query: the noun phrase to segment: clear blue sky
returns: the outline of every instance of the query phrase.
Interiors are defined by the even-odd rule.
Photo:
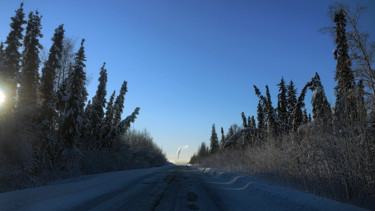
[[[329,100],[333,104],[335,98],[333,94],[335,62],[332,53],[334,46],[332,37],[319,33],[318,29],[332,24],[327,15],[329,5],[335,1],[329,0],[303,1],[299,0],[288,1],[272,0],[267,1],[233,0],[136,0],[132,1],[114,0],[107,1],[91,0],[62,0],[58,1],[46,0],[24,0],[25,13],[38,9],[43,16],[42,22],[44,38],[40,42],[49,50],[54,29],[60,24],[64,23],[67,37],[74,38],[78,47],[80,39],[85,38],[87,65],[86,71],[91,79],[88,89],[91,98],[96,90],[100,67],[106,61],[108,72],[108,93],[119,89],[123,80],[127,80],[129,92],[126,96],[124,117],[132,112],[138,105],[141,109],[140,114],[133,127],[139,129],[147,129],[162,148],[170,160],[176,160],[176,151],[179,146],[190,145],[181,154],[181,160],[188,160],[202,141],[209,142],[211,127],[215,122],[217,131],[223,126],[226,132],[232,123],[241,124],[241,111],[248,115],[255,115],[258,100],[252,87],[255,83],[264,93],[264,86],[269,84],[274,103],[276,102],[277,86],[282,76],[288,81],[292,79],[299,90],[317,71],[320,75]],[[0,40],[4,42],[9,31],[10,18],[19,7],[21,0],[2,0],[0,10]],[[361,20],[363,31],[370,32],[370,39],[375,41],[375,1],[365,0],[349,1],[343,1],[352,5],[360,4],[368,7]]]

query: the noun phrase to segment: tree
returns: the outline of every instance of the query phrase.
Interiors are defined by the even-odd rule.
[[[114,127],[113,118],[114,111],[113,110],[113,105],[115,94],[116,92],[114,91],[110,97],[110,99],[108,103],[107,104],[106,111],[102,126],[102,132],[103,130],[102,139],[104,140],[106,137],[110,132],[113,128]],[[107,146],[108,146],[108,144],[104,144]]]
[[[313,117],[315,121],[322,121],[323,123],[327,123],[331,121],[332,115],[331,106],[326,97],[323,86],[320,80],[319,74],[315,72],[315,76],[311,79],[310,85],[309,87],[312,92],[313,90],[313,94],[311,102],[312,107]]]
[[[63,41],[63,46],[61,59],[60,68],[57,69],[56,74],[56,79],[55,88],[56,92],[59,90],[62,85],[62,83],[66,80],[68,76],[71,71],[71,67],[74,62],[75,55],[74,50],[74,42],[71,38],[67,38],[65,37]]]
[[[257,114],[258,128],[257,126],[258,131],[258,135],[262,138],[266,127],[265,118],[265,110],[264,105],[262,101],[263,100],[259,100],[257,108]]]
[[[106,89],[107,77],[107,71],[105,68],[105,62],[102,67],[100,72],[99,83],[96,94],[93,98],[92,100],[92,104],[90,108],[87,113],[89,113],[88,118],[88,122],[89,120],[91,128],[88,128],[92,133],[93,138],[95,143],[94,144],[94,148],[100,148],[100,147],[102,140],[102,127],[104,115],[104,108],[106,103],[106,99],[105,98],[107,93]]]
[[[19,49],[22,45],[23,34],[22,33],[24,29],[23,26],[26,22],[24,19],[25,15],[23,11],[23,4],[22,2],[20,8],[15,11],[16,15],[13,17],[11,17],[12,23],[10,24],[11,30],[6,39],[5,44],[7,44],[4,53],[4,61],[3,61],[5,68],[0,72],[0,76],[3,80],[2,83],[6,89],[5,91],[8,99],[5,106],[8,111],[12,110],[15,106],[17,83],[17,75],[20,70],[21,55]]]
[[[4,45],[4,43],[2,42],[0,42],[0,67],[3,67],[5,58]]]
[[[220,143],[220,147],[222,150],[225,143],[226,140],[225,139],[224,130],[222,126],[221,129],[221,136],[222,134]]]
[[[209,150],[205,143],[203,141],[202,143],[198,150],[198,155],[197,155],[199,159],[198,158],[199,162],[201,162],[203,158],[207,157],[209,154]]]
[[[127,117],[114,127],[106,138],[107,138],[106,142],[104,143],[108,143],[108,147],[107,145],[108,150],[110,150],[112,145],[114,141],[118,139],[118,137],[124,134],[129,128],[131,124],[132,123],[134,122],[136,118],[139,113],[140,108],[138,107],[137,107],[132,114]]]
[[[60,66],[62,54],[63,45],[64,33],[63,25],[60,25],[55,31],[55,33],[52,39],[53,43],[50,49],[48,59],[44,65],[43,70],[42,68],[41,87],[40,89],[42,101],[41,111],[39,113],[40,119],[42,124],[42,128],[48,131],[53,131],[55,127],[56,109],[56,95],[54,87],[55,87],[55,83],[56,71]]]
[[[41,30],[41,18],[36,10],[35,14],[31,11],[28,17],[29,17],[27,24],[26,31],[26,35],[24,41],[24,47],[22,63],[22,78],[18,94],[19,94],[19,102],[18,107],[20,110],[27,109],[27,113],[32,113],[37,107],[38,99],[39,95],[38,91],[39,87],[39,63],[40,65],[39,53],[42,48],[41,44],[40,44],[38,39],[42,37]]]
[[[123,111],[124,105],[125,95],[127,92],[127,83],[128,82],[124,81],[121,87],[120,92],[116,99],[114,103],[113,112],[113,124],[116,125],[120,123],[121,119],[121,115]]]
[[[363,82],[361,79],[358,84],[358,88],[357,93],[358,91],[357,98],[358,98],[357,103],[359,119],[362,123],[366,122],[367,118],[367,111],[366,107],[365,98],[364,99],[365,94]]]
[[[302,109],[304,108],[305,104],[304,105],[304,100],[308,87],[311,85],[310,82],[306,84],[301,91],[301,92],[299,96],[294,109],[292,113],[292,117],[293,121],[292,124],[294,133],[295,132],[297,132],[298,128],[302,125],[303,121],[303,113]]]
[[[335,122],[339,124],[346,123],[350,124],[354,122],[356,117],[358,116],[354,94],[356,85],[353,73],[351,69],[351,60],[348,53],[348,48],[346,32],[346,23],[347,25],[346,12],[340,8],[335,12],[333,21],[336,23],[336,35],[335,42],[337,46],[334,52],[334,56],[337,61],[335,76],[335,80],[337,81],[337,85],[335,88],[336,101],[334,109],[335,113]]]
[[[284,133],[288,131],[288,127],[289,127],[288,123],[288,119],[287,106],[288,105],[287,98],[287,89],[285,85],[285,82],[283,78],[282,77],[280,83],[276,86],[279,86],[278,103],[277,109],[278,119],[280,122],[281,120],[280,124],[282,133]]]
[[[81,130],[84,118],[84,108],[87,97],[86,84],[86,74],[84,70],[86,58],[83,44],[85,40],[83,39],[81,43],[81,47],[76,54],[75,61],[72,72],[70,74],[68,80],[66,106],[64,114],[62,132],[66,147],[66,148],[70,149],[78,145],[79,145],[79,139],[81,135]]]
[[[297,98],[296,97],[297,93],[297,89],[296,89],[294,84],[292,79],[287,87],[286,99],[287,101],[287,107],[288,125],[291,127],[293,123],[293,116],[292,114],[297,102]]]
[[[218,138],[215,128],[215,124],[213,124],[212,127],[210,142],[210,153],[212,154],[216,153],[219,149],[219,145]]]

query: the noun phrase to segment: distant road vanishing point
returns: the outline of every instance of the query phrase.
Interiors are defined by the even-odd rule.
[[[123,171],[84,176],[77,178],[59,181],[46,186],[4,193],[0,194],[0,210],[164,210],[285,210],[362,210],[359,208],[309,194],[270,185],[261,182],[251,177],[219,171],[207,168],[202,168],[194,166],[182,166],[170,165],[162,167]]]

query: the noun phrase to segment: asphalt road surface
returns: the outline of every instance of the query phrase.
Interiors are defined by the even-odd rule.
[[[86,176],[62,181],[46,186],[0,194],[0,210],[163,210],[286,210],[359,210],[359,208],[289,189],[265,184],[251,177],[218,171],[206,168],[172,165],[164,167],[115,172]]]

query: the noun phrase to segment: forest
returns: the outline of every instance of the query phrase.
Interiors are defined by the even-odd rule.
[[[196,153],[192,157],[189,163],[212,167],[233,172],[254,175],[275,180],[281,184],[295,187],[301,190],[338,200],[355,202],[366,200],[375,194],[375,85],[374,56],[375,50],[375,43],[370,41],[369,34],[361,32],[359,28],[359,18],[364,8],[352,9],[343,4],[337,3],[330,6],[329,11],[333,26],[321,28],[321,31],[333,35],[335,46],[332,57],[336,60],[335,81],[335,101],[333,106],[328,101],[318,72],[314,75],[298,93],[293,81],[288,82],[281,78],[275,107],[272,102],[269,87],[265,86],[265,94],[254,84],[255,95],[259,98],[256,116],[247,116],[241,112],[242,126],[232,125],[226,135],[222,126],[220,141],[214,123],[209,144],[203,142]],[[305,105],[305,96],[308,91],[312,91],[312,97],[309,105]],[[312,114],[307,111],[310,107]]]
[[[41,185],[49,181],[76,176],[103,172],[165,165],[167,161],[163,152],[153,141],[151,135],[146,131],[139,131],[130,128],[139,113],[140,108],[135,108],[133,113],[122,120],[125,97],[128,90],[127,81],[123,82],[119,92],[113,91],[108,97],[106,88],[107,82],[107,70],[105,64],[100,68],[99,84],[95,95],[89,100],[86,88],[88,81],[85,68],[86,55],[83,38],[76,53],[72,40],[66,37],[63,23],[55,29],[49,52],[43,57],[42,46],[39,41],[43,36],[41,32],[42,26],[42,17],[38,11],[30,12],[26,19],[23,2],[11,18],[10,31],[4,42],[0,44],[0,97],[1,101],[0,110],[0,192]]]

